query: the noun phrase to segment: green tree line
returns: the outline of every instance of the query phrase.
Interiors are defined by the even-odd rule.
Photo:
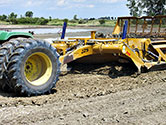
[[[59,26],[63,25],[63,22],[68,22],[68,25],[72,26],[83,25],[113,25],[114,21],[115,23],[116,17],[109,17],[109,16],[97,18],[87,18],[81,19],[83,18],[78,18],[76,14],[75,16],[74,14],[73,19],[57,19],[59,18],[55,19],[52,19],[52,18],[50,15],[48,19],[43,17],[33,17],[33,14],[35,14],[31,11],[27,11],[23,16],[22,14],[19,18],[17,14],[13,12],[8,15],[2,14],[4,15],[0,15],[0,21],[8,22],[10,24],[25,24],[23,25],[27,24],[34,25],[32,24],[37,25],[47,25],[45,24]]]
[[[40,17],[33,17],[33,13],[32,11],[28,11],[26,12],[24,17],[21,15],[18,19],[18,15],[13,12],[8,15],[2,14],[4,15],[0,15],[0,20],[3,21],[8,22],[12,24],[33,24],[42,25],[46,25],[49,21],[51,19],[47,19],[43,17],[38,18]],[[51,18],[50,16],[49,18]]]

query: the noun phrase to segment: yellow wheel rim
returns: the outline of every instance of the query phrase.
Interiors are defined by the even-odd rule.
[[[52,65],[51,61],[47,55],[43,53],[39,52],[37,52],[29,56],[25,63],[24,68],[24,74],[26,78],[27,81],[32,85],[36,86],[40,86],[44,84],[50,79],[52,72]]]

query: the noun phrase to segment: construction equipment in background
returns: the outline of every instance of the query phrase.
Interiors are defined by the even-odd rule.
[[[118,18],[117,23],[112,34],[110,37],[104,38],[96,37],[96,31],[91,31],[91,37],[87,38],[74,38],[64,39],[65,31],[61,38],[63,39],[53,41],[52,45],[46,42],[41,40],[27,39],[3,40],[3,43],[0,49],[0,66],[1,72],[0,83],[0,87],[5,90],[13,91],[20,94],[31,95],[39,95],[48,92],[50,93],[52,88],[53,88],[58,80],[60,65],[62,66],[68,64],[72,62],[91,63],[103,63],[115,61],[118,61],[122,63],[133,62],[137,68],[140,74],[143,70],[147,70],[160,65],[166,64],[166,16],[156,16],[154,17],[122,17]],[[64,26],[64,32],[66,27]]]

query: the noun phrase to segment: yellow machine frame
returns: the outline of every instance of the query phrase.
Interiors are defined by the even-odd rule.
[[[156,19],[160,19],[159,24],[158,35],[166,36],[165,33],[162,33],[161,30],[162,19],[165,18],[166,20],[166,16],[160,16],[156,17],[143,17],[139,18],[133,17],[119,17],[116,25],[114,29],[113,35],[115,34],[119,34],[123,31],[123,27],[122,27],[125,20],[129,20],[128,32],[127,34],[131,33],[130,31],[130,27],[134,27],[131,23],[131,19],[135,19],[136,20],[135,27],[136,28],[134,33],[138,32],[138,25],[139,25],[138,21],[139,19],[144,20],[142,23],[142,29],[143,27],[142,33],[139,32],[142,36],[141,38],[129,38],[123,39],[118,37],[110,38],[96,38],[95,33],[97,32],[95,31],[91,31],[91,37],[89,38],[69,38],[68,40],[64,40],[64,39],[54,41],[52,45],[55,47],[61,56],[60,61],[62,65],[65,64],[87,57],[94,61],[100,59],[97,59],[99,56],[97,58],[93,58],[91,57],[95,55],[99,55],[104,58],[104,54],[108,56],[104,59],[109,58],[111,62],[112,61],[118,61],[122,59],[128,61],[133,61],[137,68],[140,73],[142,68],[150,69],[152,67],[156,65],[165,64],[166,60],[166,39],[163,37],[158,37],[152,40],[153,39],[148,38],[144,38],[143,35],[145,35],[150,34],[150,35],[154,34],[153,29],[153,28],[157,26],[154,24],[155,20]],[[152,19],[152,23],[151,25],[150,32],[145,32],[146,30],[145,24],[149,23],[149,19]],[[105,61],[101,59],[101,61],[103,61],[104,62]]]

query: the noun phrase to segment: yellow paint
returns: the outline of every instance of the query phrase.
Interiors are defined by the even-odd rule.
[[[125,48],[125,53],[124,54],[129,57],[134,63],[137,66],[138,70],[141,70],[141,67],[143,67],[144,66],[144,63],[139,56],[138,57],[136,53],[133,52],[129,47],[126,46],[126,45],[123,45],[123,48]],[[124,46],[125,46],[125,47]],[[123,51],[124,51],[124,50]]]
[[[115,26],[112,34],[119,34],[121,29],[119,22],[120,21],[119,18]]]
[[[91,31],[91,39],[95,39],[95,37],[96,31]]]
[[[37,53],[34,53],[28,57],[25,63],[24,68],[24,74],[27,81],[31,84],[35,86],[40,86],[44,84],[50,79],[52,72],[52,65],[51,61],[47,55],[43,53],[39,52],[35,52]]]
[[[161,58],[163,58],[166,62],[166,55],[158,48],[156,48],[156,50],[159,54]],[[161,60],[162,59],[158,60],[161,61]]]
[[[141,67],[145,67],[149,69],[150,68],[155,65],[158,64],[166,62],[166,42],[164,38],[161,39],[156,41],[151,41],[151,39],[149,38],[128,38],[124,39],[118,38],[95,38],[95,31],[91,31],[91,37],[89,38],[69,38],[69,40],[74,40],[75,41],[68,41],[68,40],[64,41],[57,41],[53,43],[53,47],[57,48],[57,51],[62,53],[61,57],[59,59],[62,64],[82,58],[87,56],[96,55],[100,55],[105,54],[109,55],[109,54],[113,57],[120,57],[124,58],[128,60],[132,60],[137,67],[140,72],[141,68]],[[138,19],[151,18],[149,17],[143,17],[139,18],[133,17],[120,17],[122,18],[118,18],[116,25],[112,34],[117,34],[121,33],[123,29],[123,25],[125,20],[130,20],[131,22],[132,23],[132,20],[137,20],[136,29],[137,30],[133,30],[131,27],[129,28],[128,29],[128,33],[134,31],[135,33],[139,32],[137,31],[138,27],[137,26],[139,22]],[[66,52],[67,48],[71,48],[71,51]],[[130,22],[128,26],[133,26],[132,24],[130,25]],[[79,44],[81,40],[82,44]],[[146,22],[143,23],[146,24]],[[164,18],[166,17],[165,15]],[[154,17],[157,18],[159,17]],[[153,43],[156,42],[155,44]]]

